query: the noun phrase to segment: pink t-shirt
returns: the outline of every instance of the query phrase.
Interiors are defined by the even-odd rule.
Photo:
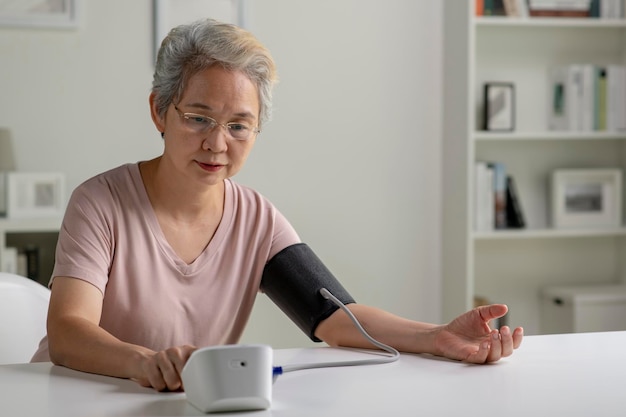
[[[56,254],[56,261],[52,276],[68,276],[84,280],[96,286],[104,295],[100,326],[121,340],[159,350],[185,344],[200,346],[237,343],[251,312],[265,264],[276,252],[301,241],[293,228],[274,206],[257,192],[229,180],[225,180],[225,197],[223,217],[211,241],[202,253],[189,265],[180,259],[165,239],[149,200],[137,164],[127,164],[99,175],[80,185],[73,193],[60,231]],[[47,338],[43,338],[33,361],[49,360]]]

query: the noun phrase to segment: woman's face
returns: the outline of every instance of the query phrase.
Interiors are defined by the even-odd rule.
[[[163,117],[158,116],[155,112],[154,100],[151,99],[152,116],[158,130],[164,133],[164,148],[163,161],[188,181],[199,181],[206,185],[221,184],[224,179],[229,178],[239,172],[246,160],[254,144],[259,120],[259,98],[257,88],[249,78],[241,72],[226,70],[220,66],[213,66],[192,76],[178,102],[171,103]],[[250,129],[247,140],[242,140],[242,131],[246,131],[246,127]],[[212,119],[219,124],[210,129]]]

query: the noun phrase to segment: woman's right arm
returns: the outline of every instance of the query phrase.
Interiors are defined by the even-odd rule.
[[[191,346],[174,347],[160,352],[155,352],[147,348],[121,341],[99,326],[103,302],[101,291],[88,282],[79,279],[67,277],[55,277],[53,282],[48,315],[48,340],[50,357],[53,363],[86,372],[133,379],[144,386],[150,386],[158,390],[178,390],[182,388],[180,376],[184,364],[195,348]]]

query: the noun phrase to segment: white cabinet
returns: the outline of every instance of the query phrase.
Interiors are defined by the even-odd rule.
[[[602,331],[626,331],[626,285],[619,285],[581,285],[558,287],[546,287],[542,293],[542,314],[541,331],[547,333],[595,332]]]
[[[549,99],[551,89],[548,74],[551,67],[580,63],[626,65],[626,23],[623,19],[613,20],[574,18],[543,18],[475,17],[473,1],[446,0],[444,4],[444,120],[443,165],[443,317],[447,320],[472,307],[474,297],[479,295],[492,301],[506,303],[510,307],[509,324],[524,326],[528,335],[540,333],[541,289],[546,286],[577,284],[600,284],[624,282],[626,273],[626,228],[554,230],[550,222],[550,175],[554,169],[618,168],[626,171],[626,133],[602,132],[556,132],[548,130]],[[515,179],[527,227],[521,230],[499,230],[479,233],[474,230],[474,163],[479,160],[501,161]],[[512,82],[515,87],[515,128],[512,133],[481,132],[483,84],[492,81]]]
[[[62,219],[60,216],[54,218],[10,219],[0,218],[0,265],[4,265],[5,248],[10,247],[17,248],[20,253],[29,250],[36,251],[37,266],[35,265],[37,281],[47,286],[54,263],[54,254],[59,231]]]

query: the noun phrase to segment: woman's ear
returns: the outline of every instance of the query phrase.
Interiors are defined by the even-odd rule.
[[[161,134],[163,137],[165,129],[165,117],[161,116],[158,110],[156,102],[156,97],[154,93],[150,93],[149,100],[151,117],[156,128]]]

